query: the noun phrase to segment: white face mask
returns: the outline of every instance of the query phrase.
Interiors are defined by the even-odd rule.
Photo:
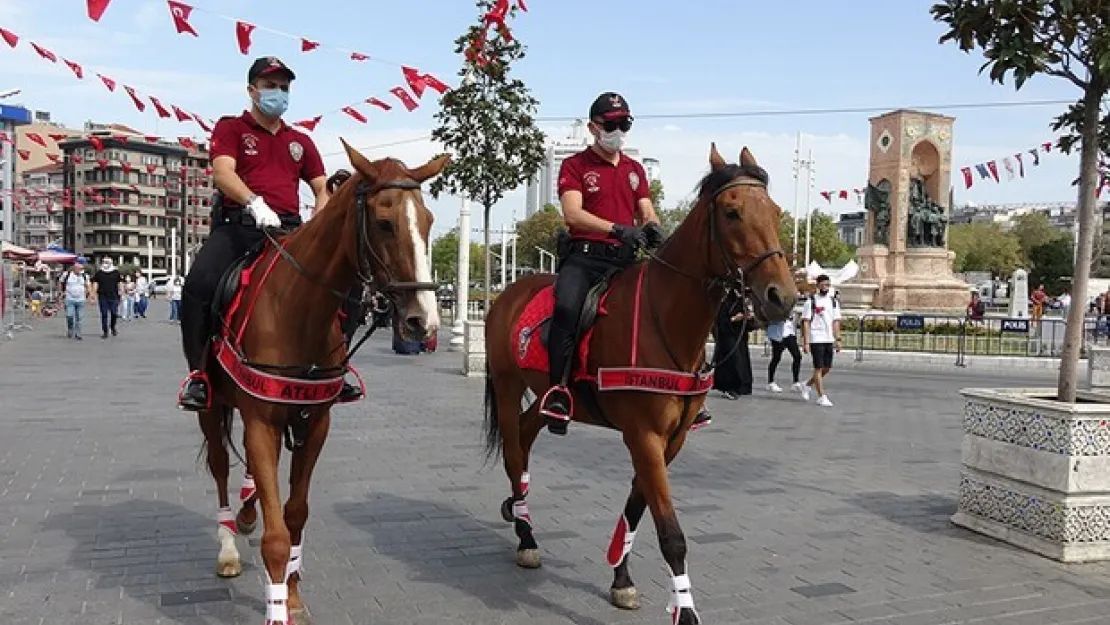
[[[611,132],[600,131],[598,142],[601,147],[611,152],[617,152],[621,150],[625,143],[626,133],[618,129]]]

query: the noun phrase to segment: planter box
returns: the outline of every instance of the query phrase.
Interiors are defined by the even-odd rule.
[[[1056,389],[965,389],[964,429],[958,509],[951,521],[955,524],[1063,562],[1086,562],[1110,559],[1110,396],[1081,391],[1077,404],[1065,404],[1051,400]]]
[[[1110,346],[1087,346],[1088,358],[1088,379],[1087,377],[1088,386],[1093,389],[1106,389],[1110,388]]]
[[[469,377],[484,377],[486,372],[486,353],[484,337],[485,321],[464,321],[464,337],[462,373]]]

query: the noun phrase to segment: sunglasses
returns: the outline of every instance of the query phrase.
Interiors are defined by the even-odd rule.
[[[613,132],[619,129],[623,132],[628,132],[632,125],[632,117],[615,120],[594,121],[594,123],[606,132]]]

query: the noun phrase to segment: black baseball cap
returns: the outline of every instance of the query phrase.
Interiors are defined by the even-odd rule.
[[[633,118],[626,100],[620,94],[613,92],[604,92],[593,103],[590,108],[589,115],[591,120],[608,120],[625,119],[632,120]]]
[[[276,57],[268,56],[256,59],[252,64],[248,72],[248,84],[253,82],[261,76],[277,73],[281,73],[287,76],[290,81],[295,80],[295,73],[279,59]]]

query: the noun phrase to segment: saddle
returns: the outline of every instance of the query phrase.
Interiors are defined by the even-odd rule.
[[[591,330],[601,310],[602,301],[609,291],[613,277],[623,269],[614,267],[609,269],[587,293],[579,319],[578,326],[578,332],[575,341],[579,341],[584,333]],[[551,316],[540,323],[540,340],[544,348],[548,347],[551,323]],[[551,291],[554,298],[554,284]]]
[[[261,255],[265,248],[266,240],[263,239],[232,264],[223,274],[220,279],[211,304],[212,317],[217,319],[222,317],[238,292],[241,285],[241,281],[244,274]]]

